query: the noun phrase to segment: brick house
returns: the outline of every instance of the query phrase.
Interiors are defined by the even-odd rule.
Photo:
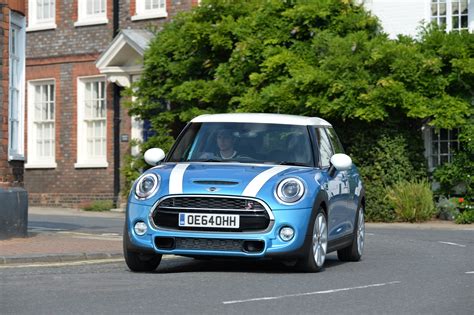
[[[120,204],[120,169],[123,155],[131,150],[129,140],[140,137],[140,124],[130,118],[121,105],[120,90],[140,74],[143,52],[153,34],[145,29],[159,26],[181,11],[188,10],[199,1],[192,0],[28,0],[26,6],[27,17],[26,72],[25,94],[26,98],[25,133],[25,187],[28,191],[31,205],[76,207],[94,200],[113,200]]]

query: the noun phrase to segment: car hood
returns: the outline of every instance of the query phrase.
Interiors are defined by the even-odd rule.
[[[307,188],[313,188],[316,182],[315,177],[315,169],[308,167],[271,165],[235,163],[166,163],[153,168],[146,172],[152,172],[160,176],[161,180],[160,188],[155,197],[145,202],[152,204],[162,196],[180,194],[205,195],[213,194],[218,195],[234,195],[239,196],[254,197],[266,200],[275,199],[274,192],[276,185],[284,178],[292,176],[296,176],[302,179],[305,183]]]

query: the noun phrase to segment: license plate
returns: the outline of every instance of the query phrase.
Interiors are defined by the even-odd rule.
[[[200,227],[223,228],[239,228],[240,224],[240,219],[239,215],[210,214],[196,213],[179,213],[179,227]]]

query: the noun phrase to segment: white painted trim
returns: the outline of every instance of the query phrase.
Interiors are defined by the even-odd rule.
[[[108,167],[107,158],[107,118],[108,114],[107,107],[107,81],[105,75],[96,75],[94,76],[87,76],[77,77],[77,150],[77,159],[75,164],[75,168],[101,168]],[[82,105],[84,104],[84,87],[86,82],[94,82],[96,81],[101,81],[105,82],[105,96],[106,112],[105,119],[105,131],[106,145],[105,156],[96,158],[91,158],[86,156],[86,137],[80,135],[85,131],[84,114],[84,109]]]
[[[27,161],[29,161],[25,164],[25,168],[54,168],[57,166],[55,161],[56,149],[56,114],[57,110],[56,103],[56,82],[55,78],[45,78],[43,79],[31,80],[27,82],[27,110],[28,114],[27,125],[28,142]],[[53,156],[49,159],[44,158],[40,158],[37,156],[35,143],[37,135],[34,126],[34,92],[35,94],[34,87],[41,85],[51,85],[51,83],[54,87],[54,137]]]
[[[278,174],[292,167],[293,166],[276,166],[262,172],[252,179],[248,185],[246,187],[242,193],[242,196],[245,196],[256,197],[261,188],[267,183],[269,179]]]
[[[87,26],[95,25],[108,24],[108,22],[109,22],[107,18],[102,18],[100,19],[85,19],[74,22],[74,26],[76,27]]]
[[[191,164],[176,164],[174,168],[172,170],[169,176],[169,194],[182,194],[183,192],[183,182],[184,174],[187,168]]]
[[[157,11],[152,13],[144,14],[138,14],[131,17],[132,22],[133,21],[136,21],[150,19],[164,18],[168,17],[168,13],[167,12],[162,10],[163,11]]]
[[[332,126],[328,122],[320,118],[291,115],[276,114],[256,113],[231,113],[227,114],[219,114],[201,115],[191,120],[191,122],[215,122],[256,123],[277,124],[292,125],[315,126]]]
[[[32,26],[28,26],[26,29],[26,32],[31,32],[47,30],[52,30],[57,28],[57,25],[54,23],[50,23],[46,24],[37,24]]]
[[[26,55],[25,51],[26,47],[26,18],[10,10],[10,34],[11,32],[11,24],[17,25],[20,29],[21,35],[18,48],[20,52],[19,55],[20,62],[19,60],[18,88],[19,92],[18,99],[18,118],[19,122],[18,127],[18,142],[17,146],[18,152],[11,152],[10,147],[10,143],[8,143],[8,161],[15,160],[24,161],[24,137],[25,103],[25,61]],[[10,91],[12,74],[11,76],[11,67],[9,67],[8,102],[8,137],[10,136],[11,132],[9,123],[11,106],[10,102],[11,98]],[[11,37],[9,33],[9,38],[8,53],[10,52],[11,42]],[[10,65],[10,58],[9,63]]]
[[[57,167],[57,163],[53,163],[49,164],[45,163],[46,164],[36,163],[25,163],[24,167],[26,168],[24,169],[53,169]]]
[[[52,17],[48,19],[38,20],[36,19],[37,7],[37,1],[35,0],[28,0],[28,26],[26,29],[27,32],[34,31],[44,30],[57,28],[56,27],[55,19],[56,15],[56,0],[54,2],[54,8],[53,15]]]

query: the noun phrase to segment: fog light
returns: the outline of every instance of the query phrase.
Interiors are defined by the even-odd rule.
[[[136,234],[140,236],[144,235],[147,231],[147,226],[144,222],[140,221],[136,223],[135,222],[134,230]]]
[[[281,227],[280,234],[279,232],[280,238],[284,241],[290,241],[294,236],[294,229],[290,227],[283,227],[282,229]]]

